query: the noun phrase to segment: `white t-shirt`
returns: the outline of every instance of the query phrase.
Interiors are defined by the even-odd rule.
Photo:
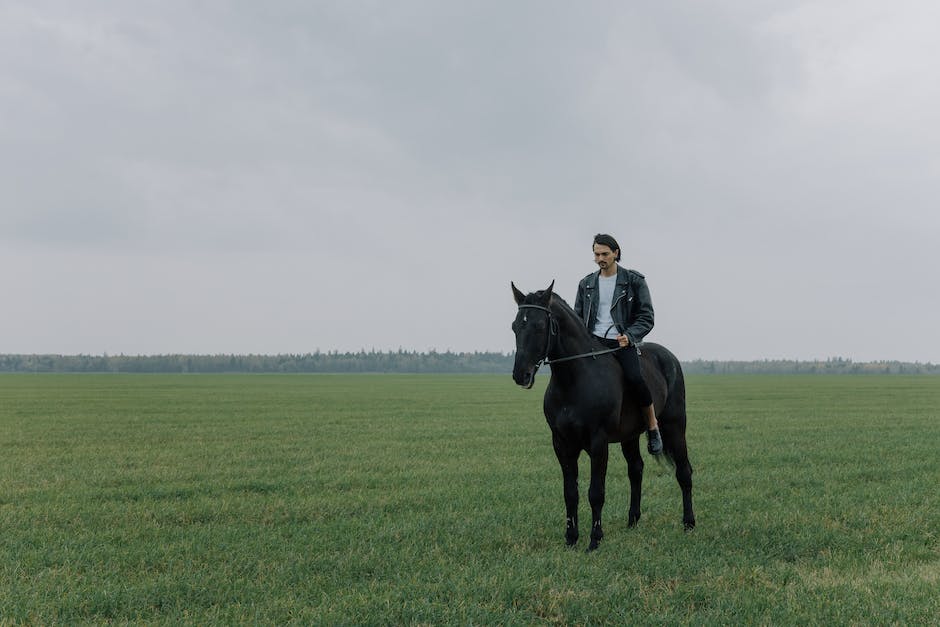
[[[613,298],[617,281],[617,274],[610,277],[599,276],[598,285],[598,301],[597,318],[595,326],[593,330],[593,334],[599,337],[604,337],[613,339],[621,334],[614,324],[611,314],[611,310],[613,303]]]

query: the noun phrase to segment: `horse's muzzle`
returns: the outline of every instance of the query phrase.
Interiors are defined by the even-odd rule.
[[[534,384],[536,369],[534,368],[528,368],[530,369],[518,370],[514,370],[513,375],[513,379],[516,384],[526,389],[531,389]]]

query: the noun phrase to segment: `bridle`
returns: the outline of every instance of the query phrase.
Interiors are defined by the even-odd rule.
[[[558,334],[559,327],[558,322],[553,313],[549,308],[538,305],[528,304],[522,304],[517,307],[521,310],[524,309],[533,309],[544,311],[547,315],[549,323],[549,332],[546,337],[546,344],[543,357],[537,361],[535,368],[537,370],[542,365],[548,365],[588,357],[596,358],[598,356],[615,352],[623,347],[618,347],[557,358],[550,360],[548,356],[551,346],[552,338]],[[528,321],[524,313],[524,315],[523,322]]]

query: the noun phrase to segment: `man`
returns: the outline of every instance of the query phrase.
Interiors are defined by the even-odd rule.
[[[647,420],[648,451],[653,455],[662,454],[663,446],[650,392],[641,374],[638,344],[653,327],[654,315],[649,291],[644,276],[638,272],[620,267],[620,247],[614,238],[607,234],[599,234],[594,237],[593,247],[594,259],[600,270],[584,277],[579,284],[574,309],[590,331],[608,348],[622,348],[613,353],[624,371],[625,394],[637,402]]]

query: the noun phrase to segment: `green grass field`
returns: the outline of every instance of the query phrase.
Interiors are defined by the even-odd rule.
[[[698,528],[690,534],[682,531],[680,493],[670,469],[647,459],[643,517],[636,529],[627,528],[628,481],[619,448],[612,448],[601,550],[587,555],[587,457],[582,457],[582,539],[575,551],[565,547],[560,475],[540,408],[546,373],[533,391],[518,390],[507,376],[0,375],[0,624],[146,623],[459,624],[937,624],[940,620],[940,377],[694,377],[688,381],[691,449]]]

